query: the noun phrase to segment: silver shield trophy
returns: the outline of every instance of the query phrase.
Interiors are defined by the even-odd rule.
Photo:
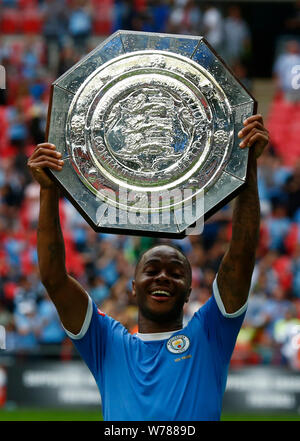
[[[117,31],[53,83],[48,117],[47,138],[61,152],[65,164],[61,172],[47,171],[61,187],[64,193],[95,231],[111,233],[183,238],[188,234],[199,233],[204,221],[235,196],[245,183],[248,157],[248,151],[239,149],[238,131],[243,127],[243,120],[256,112],[256,101],[202,37],[123,31]]]

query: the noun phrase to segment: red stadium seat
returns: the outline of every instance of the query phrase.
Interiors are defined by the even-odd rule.
[[[273,101],[270,110],[266,126],[269,130],[271,142],[275,150],[280,156],[284,164],[291,166],[300,158],[300,145],[299,141],[300,133],[300,104],[291,103],[284,100],[282,96],[276,96]]]
[[[11,49],[9,57],[9,62],[13,65],[17,67],[18,66],[21,64],[24,51],[24,41],[15,41],[17,42],[13,42],[10,47]]]
[[[96,35],[109,35],[111,32],[111,23],[107,21],[104,21],[100,18],[95,18],[93,22],[93,33]]]
[[[8,125],[7,117],[6,108],[2,106],[0,106],[0,125],[2,130],[6,128]]]
[[[0,21],[0,31],[5,34],[14,34],[19,33],[20,29],[21,21],[20,11],[13,9],[5,9],[2,11],[2,15]]]
[[[290,290],[292,286],[293,277],[292,268],[292,263],[291,258],[286,255],[285,255],[278,257],[273,264],[272,267],[276,274],[277,275],[278,283],[281,287],[283,289],[286,291]]]
[[[42,32],[43,20],[41,14],[37,9],[33,8],[26,8],[22,13],[22,20],[21,31],[25,33],[26,34],[38,34]]]
[[[98,13],[100,9],[104,9],[110,13],[112,12],[112,11],[114,0],[91,0],[91,5],[94,10],[94,11],[96,14]]]
[[[18,7],[23,9],[30,8],[35,8],[35,10],[38,6],[38,0],[18,0]]]
[[[0,134],[0,155],[2,158],[6,155],[7,151],[7,147],[9,143],[8,135],[8,131],[9,125],[7,118],[7,112],[5,107],[4,106],[0,106],[0,125],[1,129]]]
[[[112,24],[112,20],[113,4],[112,0],[102,0],[101,2],[93,0],[93,29],[94,34],[99,35],[109,35],[111,32]]]
[[[147,0],[135,0],[134,3],[134,10],[137,11],[144,11],[147,7]]]
[[[299,227],[297,223],[293,223],[290,228],[288,233],[285,238],[284,243],[286,251],[289,256],[293,256],[297,249],[298,243],[299,231]]]

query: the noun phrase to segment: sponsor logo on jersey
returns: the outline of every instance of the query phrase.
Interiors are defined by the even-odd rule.
[[[182,353],[186,351],[189,347],[190,345],[190,341],[188,337],[184,335],[178,335],[171,337],[167,342],[167,349],[172,353]]]
[[[98,308],[97,307],[97,311],[99,315],[103,316],[107,315],[105,313]]]

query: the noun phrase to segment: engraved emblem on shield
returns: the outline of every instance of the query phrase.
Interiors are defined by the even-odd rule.
[[[249,92],[239,82],[225,64],[202,37],[123,31],[118,31],[105,41],[53,83],[47,130],[48,141],[54,143],[62,154],[65,164],[62,172],[48,171],[69,199],[95,231],[122,234],[147,235],[165,237],[184,237],[189,234],[199,233],[204,220],[233,198],[245,183],[248,157],[248,152],[239,148],[238,132],[243,127],[243,120],[255,112],[256,102]]]

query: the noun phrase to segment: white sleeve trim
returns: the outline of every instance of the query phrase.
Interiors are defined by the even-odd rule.
[[[83,338],[87,331],[89,327],[91,321],[93,310],[93,305],[92,300],[90,296],[88,296],[88,304],[85,318],[81,329],[78,334],[74,334],[69,331],[65,328],[64,329],[68,336],[73,339],[79,339]]]
[[[220,311],[224,317],[230,318],[234,318],[239,316],[244,313],[247,308],[248,302],[248,297],[244,305],[238,310],[233,313],[227,313],[224,306],[219,290],[217,282],[217,275],[213,283],[213,293],[217,304]]]

